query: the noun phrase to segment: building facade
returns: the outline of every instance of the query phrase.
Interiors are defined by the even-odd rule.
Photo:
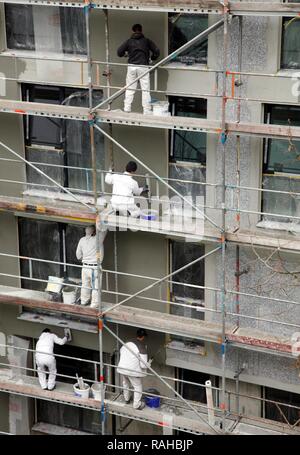
[[[229,14],[226,49],[222,26],[151,74],[152,101],[168,101],[170,116],[144,119],[141,114],[141,92],[136,93],[132,114],[124,121],[123,94],[111,103],[111,119],[100,113],[98,125],[106,131],[106,137],[95,128],[95,156],[98,196],[109,198],[110,188],[104,184],[105,171],[122,172],[130,156],[117,145],[122,145],[146,166],[139,165],[137,173],[140,185],[150,182],[151,198],[162,215],[172,208],[171,227],[158,220],[157,224],[137,223],[138,229],[121,229],[118,218],[111,219],[105,245],[101,298],[108,306],[119,302],[165,276],[171,277],[124,304],[135,309],[131,320],[107,316],[108,327],[124,342],[134,337],[137,326],[145,327],[149,330],[148,347],[154,358],[153,367],[185,400],[201,404],[200,410],[204,412],[207,400],[204,384],[208,380],[212,381],[214,405],[221,416],[224,406],[232,420],[239,414],[269,431],[296,432],[300,406],[299,367],[293,347],[299,328],[299,187],[299,137],[293,135],[300,125],[299,88],[300,55],[299,20],[294,13],[274,13],[275,2],[269,2],[271,13],[253,15]],[[49,275],[80,281],[80,270],[75,254],[77,242],[93,219],[78,202],[77,215],[73,209],[75,202],[64,192],[63,187],[88,204],[93,203],[93,160],[89,123],[70,111],[86,113],[89,106],[89,55],[92,60],[93,106],[97,105],[126,83],[126,60],[117,57],[117,47],[129,36],[133,23],[142,23],[145,35],[157,44],[163,58],[217,22],[222,16],[201,10],[174,12],[174,5],[156,9],[150,2],[140,11],[92,8],[87,12],[85,8],[5,3],[0,4],[0,149],[1,153],[0,182],[0,224],[1,340],[0,357],[2,368],[7,364],[17,374],[35,375],[33,351],[41,330],[48,325],[61,336],[64,325],[73,328],[73,341],[54,352],[67,357],[57,357],[58,373],[68,377],[57,377],[71,388],[76,373],[92,381],[99,381],[99,331],[95,314],[78,314],[27,302],[46,299],[44,293]],[[0,386],[0,431],[25,435],[41,429],[37,424],[46,423],[49,433],[56,426],[83,432],[101,434],[100,411],[46,399],[10,394]],[[157,434],[163,431],[156,421],[141,422],[138,415],[110,415],[108,406],[107,432],[114,434]],[[103,330],[104,369],[108,392],[120,392],[119,377],[115,370],[120,342],[110,332]],[[192,232],[185,222],[186,212],[176,212],[176,202],[166,202],[172,192],[171,187],[188,199],[189,218],[195,222],[203,210],[205,215]],[[143,388],[154,387],[163,396],[181,401],[158,377],[148,375]],[[249,125],[249,134],[222,128],[225,103],[226,125]],[[50,111],[34,114],[28,103],[48,104]],[[28,290],[23,302],[17,301],[19,288]],[[53,104],[64,113],[64,117],[50,114]],[[59,183],[59,187],[37,171],[33,165]],[[268,133],[259,133],[257,125],[268,126]],[[189,263],[193,264],[174,276],[170,275]],[[186,117],[199,121],[193,129]],[[88,363],[73,361],[70,357],[92,361]],[[220,389],[226,383],[225,398]],[[186,126],[178,127],[175,117]],[[86,34],[87,14],[90,36]],[[173,431],[181,431],[182,427],[174,425]]]

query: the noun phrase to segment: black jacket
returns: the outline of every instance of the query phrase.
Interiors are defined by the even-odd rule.
[[[118,48],[117,53],[119,57],[123,57],[127,51],[128,55],[128,63],[138,65],[149,65],[150,53],[151,51],[151,59],[155,60],[160,56],[160,52],[156,45],[149,39],[145,38],[142,33],[133,33],[131,37],[127,40]]]

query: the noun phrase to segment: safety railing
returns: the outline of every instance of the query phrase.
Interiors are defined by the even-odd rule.
[[[259,423],[262,429],[272,429],[276,432],[276,428],[283,433],[287,430],[300,432],[298,428],[300,421],[300,406],[243,393],[230,390],[226,390],[226,415],[228,426],[227,432],[233,431],[236,427],[235,423],[241,422],[244,417],[250,425]],[[211,385],[204,384],[179,378],[161,375],[164,380],[171,384],[179,390],[185,385],[199,388],[199,395],[202,390],[205,394],[209,386],[213,394],[213,407],[207,405],[205,396],[203,396],[203,402],[192,401],[193,406],[199,411],[204,414],[212,410],[214,417],[219,417],[221,409],[219,407],[219,395],[221,392],[221,388]],[[97,380],[100,362],[67,355],[52,353],[56,360],[63,359],[71,360],[77,364],[78,376],[82,377],[83,381],[89,385],[96,384],[100,384]],[[166,411],[173,413],[177,416],[188,410],[182,401],[171,394],[159,394],[147,391],[147,395],[160,398],[163,404],[167,407]],[[104,366],[106,370],[106,375],[104,384],[106,388],[106,393],[109,392],[108,398],[120,395],[123,388],[116,383],[111,383],[112,371],[117,369],[118,365],[104,361]],[[31,375],[37,376],[38,369],[34,367],[23,366],[9,362],[0,362],[0,366],[5,369],[11,369],[14,376]],[[0,347],[8,352],[12,351],[16,353],[20,351],[31,353],[34,358],[37,353],[46,354],[50,353],[28,348],[24,348],[10,344],[0,344]],[[94,373],[94,378],[87,377],[83,377],[80,372],[82,363],[90,364]],[[56,377],[61,378],[63,383],[69,383],[70,380],[77,382],[77,376],[63,374],[58,371]],[[265,410],[268,405],[270,415],[276,410],[278,414],[277,418],[272,419],[259,416],[263,407],[263,416],[265,416]],[[144,375],[150,380],[155,378],[154,374],[148,371]],[[241,413],[239,408],[245,408],[245,403],[243,399],[247,399],[247,415],[244,409]],[[252,408],[256,409],[256,413],[253,416]],[[135,391],[131,388],[129,388],[130,393]],[[1,379],[1,367],[0,369],[0,381]],[[132,373],[136,372],[129,368]],[[35,359],[32,364],[35,365]],[[284,424],[285,428],[281,425]]]
[[[63,62],[66,67],[66,74],[68,65],[72,65],[72,75],[78,77],[68,84],[64,78],[63,85],[84,89],[88,89],[87,70],[87,65],[88,61],[86,57],[59,56],[51,55],[52,53],[31,55],[29,53],[17,51],[15,52],[5,51],[0,56],[15,60],[15,68],[18,68],[18,61],[41,61],[45,60],[49,63],[53,62],[53,68],[59,63]],[[176,96],[199,97],[199,95],[205,98],[222,98],[222,94],[219,89],[221,86],[221,80],[219,81],[223,71],[218,69],[208,68],[204,65],[186,65],[182,63],[174,65],[172,62],[164,66],[156,68],[153,72],[150,89],[150,94],[161,96],[170,96],[171,90],[159,90],[159,73],[162,71],[191,71],[195,70],[199,73],[210,74],[214,76],[212,93],[207,93],[203,90],[195,92],[188,89],[184,91],[176,90]],[[253,96],[238,96],[236,93],[239,85],[236,84],[238,78],[243,78],[243,85],[247,84],[249,79],[258,77],[265,78],[287,79],[294,80],[296,75],[283,70],[276,73],[270,73],[243,71],[234,71],[228,70],[226,75],[228,82],[228,102],[236,101],[243,102],[277,103],[279,99],[273,98],[257,98]],[[122,89],[123,87],[114,83],[114,70],[117,71],[117,79],[120,79],[120,71],[124,73],[124,82],[126,77],[126,71],[129,65],[125,63],[110,61],[96,60],[92,60],[93,74],[93,86],[95,90],[100,89],[106,92],[113,93]],[[20,81],[19,77],[0,76],[0,80],[7,81]],[[47,79],[42,82],[57,85],[62,82],[60,79],[54,80]],[[34,80],[30,79],[26,83],[41,83],[41,79]],[[135,88],[136,91],[141,92],[142,88]],[[141,65],[145,70],[150,67]],[[110,81],[109,90],[107,82],[108,78]]]
[[[169,311],[171,307],[189,310],[189,316],[185,315],[181,317],[185,319],[193,319],[191,311],[201,312],[204,315],[210,315],[217,324],[221,313],[220,304],[220,295],[222,291],[220,288],[197,285],[189,283],[185,283],[171,279],[164,279],[165,285],[171,287],[176,286],[178,290],[178,297],[177,301],[175,300],[154,296],[145,295],[146,292],[139,295],[133,293],[123,292],[119,289],[115,291],[115,278],[135,279],[144,282],[157,283],[160,279],[154,277],[105,269],[101,269],[103,275],[101,292],[105,303],[105,311],[110,311],[110,301],[115,298],[129,300],[133,298],[145,304],[148,310],[150,301],[151,302],[159,305],[162,312]],[[244,297],[256,303],[256,305],[262,305],[266,302],[273,302],[277,304],[281,304],[283,307],[287,304],[298,307],[300,303],[297,301],[250,293],[228,288],[226,291],[228,297],[226,305],[228,318],[237,318],[244,321],[243,326],[244,328],[247,321],[251,327],[251,321],[269,324],[270,329],[265,332],[266,336],[269,331],[270,337],[276,333],[276,327],[281,326],[285,327],[293,333],[300,328],[300,324],[283,320],[282,315],[278,320],[262,316],[252,316],[243,312],[237,308],[237,303],[232,301],[232,297],[238,296],[240,300]],[[47,260],[4,253],[0,253],[0,257],[21,261],[28,261],[28,267],[29,275],[10,274],[1,272],[0,276],[37,283],[37,290],[41,290],[39,284],[40,283],[44,284],[45,289],[50,279],[37,278],[33,276],[33,263],[40,263],[59,266],[67,270],[67,268],[74,268],[81,271],[84,266],[71,263]],[[206,299],[210,297],[214,299],[216,303],[216,308],[208,307],[205,303],[205,299],[199,306],[199,301],[196,297],[192,298],[193,303],[182,303],[179,296],[185,293],[184,288],[189,295],[192,290],[194,294],[206,292]],[[76,285],[73,278],[69,275],[63,282],[57,280],[57,285],[71,287],[78,290],[85,289],[91,291],[97,288],[82,286],[79,279]],[[60,302],[54,302],[58,310]],[[159,293],[164,292],[167,296],[167,292],[160,289]],[[185,332],[181,336],[186,337]]]
[[[250,215],[256,215],[262,220],[286,223],[300,220],[298,205],[300,206],[300,181],[297,175],[265,174],[264,186],[274,186],[273,182],[269,183],[266,179],[279,180],[283,186],[295,188],[299,191],[270,188],[260,188],[231,184],[226,184],[227,202],[226,209],[227,213]],[[216,200],[216,193],[222,185],[216,183],[177,178],[163,177],[161,178],[170,185],[183,191],[183,195],[196,201],[199,196],[198,208],[214,210],[216,214],[223,209],[219,206],[205,203],[207,190],[214,192],[210,194],[210,200]],[[135,177],[149,186],[149,197],[145,198],[136,197],[137,202],[148,202],[151,209],[151,203],[157,207],[162,206],[167,210],[168,202],[165,198],[166,191],[154,176],[137,173]],[[55,185],[7,179],[0,179],[1,182],[11,185],[23,185],[25,189],[25,195],[30,196],[43,197],[50,195],[52,191],[62,191]],[[52,164],[40,162],[31,162],[36,167],[55,169],[65,169],[72,173],[75,180],[76,174],[84,172],[87,176],[86,180],[91,182],[92,168]],[[253,210],[243,206],[240,202],[244,195],[249,197],[252,192],[261,195],[262,207],[266,206],[270,210]],[[106,189],[110,186],[105,184],[105,176],[108,171],[97,169],[99,177],[99,197],[103,197],[108,204],[112,193]],[[86,196],[90,198],[90,204],[93,204],[93,194],[91,190],[83,188],[67,187],[66,189],[79,197]],[[182,208],[182,201],[175,197],[170,198],[170,206],[175,208],[176,215],[180,214],[176,209]],[[23,164],[22,161],[0,157],[0,161]],[[191,164],[191,169],[206,169],[200,165],[196,166]],[[189,216],[197,216],[187,206],[185,210],[189,212]],[[181,163],[174,163],[173,166],[181,168]],[[270,228],[276,229],[276,225],[268,223]],[[286,231],[291,230],[290,226],[286,224]],[[120,175],[123,173],[114,171],[113,174]],[[279,227],[284,231],[284,223]],[[275,212],[277,208],[284,213]],[[267,222],[263,227],[269,227]],[[186,169],[187,163],[182,170]]]

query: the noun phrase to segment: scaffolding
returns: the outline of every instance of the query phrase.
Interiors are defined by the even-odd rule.
[[[237,267],[239,271],[239,245],[249,247],[262,260],[255,248],[267,248],[295,253],[300,252],[300,241],[292,235],[278,233],[275,237],[268,232],[246,231],[240,228],[240,214],[264,215],[262,211],[243,210],[240,206],[240,192],[245,191],[264,193],[283,194],[283,191],[242,186],[240,180],[240,136],[300,140],[300,127],[241,122],[241,103],[256,101],[268,103],[275,101],[236,96],[236,81],[245,75],[256,77],[263,73],[243,72],[241,66],[241,42],[239,48],[239,70],[234,72],[228,69],[228,35],[232,17],[238,16],[241,31],[243,15],[299,17],[300,6],[296,3],[222,2],[210,0],[178,2],[174,0],[163,2],[152,0],[111,0],[108,5],[97,1],[9,0],[4,3],[84,8],[87,46],[87,57],[69,60],[79,64],[79,70],[83,75],[83,64],[87,64],[87,82],[79,85],[88,89],[88,108],[0,99],[0,112],[24,116],[40,116],[88,122],[90,136],[92,167],[84,170],[91,173],[93,190],[86,193],[86,200],[77,194],[76,190],[64,187],[39,169],[38,165],[53,166],[46,163],[31,163],[0,140],[0,147],[14,155],[15,159],[0,158],[0,160],[26,164],[47,179],[53,186],[61,189],[63,195],[59,204],[45,198],[41,200],[35,191],[25,193],[25,198],[0,196],[0,209],[20,214],[25,212],[37,215],[96,224],[98,281],[98,310],[55,303],[41,299],[38,293],[0,285],[0,302],[88,317],[95,322],[99,340],[99,363],[101,394],[101,403],[71,397],[66,391],[51,393],[39,390],[35,379],[22,374],[23,385],[18,384],[15,377],[0,374],[0,390],[19,395],[100,410],[103,435],[106,431],[105,425],[107,413],[195,434],[239,434],[238,426],[252,427],[285,434],[300,432],[296,425],[282,424],[264,419],[253,419],[241,413],[238,404],[235,412],[230,407],[230,396],[236,395],[237,401],[244,395],[228,391],[226,387],[226,354],[229,345],[289,358],[293,357],[291,341],[288,337],[279,337],[267,332],[240,327],[239,320],[243,318],[288,326],[299,330],[300,325],[239,313],[239,296],[298,306],[300,302],[242,292],[239,286],[239,275],[236,281],[236,289],[228,289],[226,282],[226,251],[229,244],[237,245]],[[128,274],[118,271],[118,257],[116,236],[114,233],[114,258],[115,270],[103,270],[100,261],[100,234],[102,229],[129,227],[170,237],[183,238],[187,236],[186,226],[173,229],[161,222],[146,223],[112,215],[105,207],[99,207],[98,194],[99,176],[103,195],[108,196],[104,189],[104,170],[97,169],[95,142],[95,131],[107,138],[110,167],[114,167],[113,145],[140,164],[150,175],[151,183],[156,187],[156,199],[160,194],[159,184],[174,194],[203,220],[202,231],[188,232],[189,240],[198,243],[206,242],[218,247],[161,278]],[[180,395],[175,386],[177,380],[159,375],[151,366],[149,375],[158,378],[177,398],[164,397],[186,412],[183,416],[173,416],[172,425],[164,421],[165,414],[146,411],[135,411],[119,401],[120,392],[106,392],[106,387],[117,389],[116,385],[106,382],[104,373],[103,338],[105,330],[115,339],[118,347],[125,344],[117,332],[120,324],[147,328],[159,332],[193,338],[217,344],[221,346],[222,383],[220,388],[213,388],[218,397],[219,406],[212,408],[218,419],[218,426],[211,426],[207,415],[211,408],[187,400]],[[216,92],[202,95],[222,100],[221,121],[195,118],[150,116],[113,110],[112,105],[130,86],[149,73],[154,73],[165,64],[212,33],[223,28],[223,70],[198,69],[200,71],[217,73],[222,77],[221,95]],[[201,208],[172,186],[177,179],[163,178],[113,137],[112,125],[118,125],[211,133],[217,136],[222,148],[221,181],[217,183],[180,181],[221,191],[221,205],[217,207],[204,204]],[[111,66],[120,65],[110,61],[108,16],[110,10],[168,12],[217,15],[219,19],[207,29],[148,69],[132,83],[122,87],[112,86],[110,78]],[[159,302],[162,306],[173,305],[189,308],[194,306],[141,295],[162,283],[184,285],[172,279],[176,274],[211,255],[221,254],[222,278],[219,288],[183,284],[217,294],[221,302],[220,309],[203,308],[203,313],[218,313],[221,322],[215,323],[130,307],[124,304],[135,298]],[[105,61],[93,60],[91,55],[90,18],[94,8],[102,9],[105,16]],[[237,185],[226,184],[226,160],[227,140],[229,136],[237,136]],[[118,279],[121,274],[140,279],[147,279],[151,283],[132,294],[125,294],[118,291]],[[13,257],[29,262],[29,271],[33,261],[37,261],[82,268],[73,264],[0,253],[1,257]],[[227,121],[227,103],[235,100],[238,104],[236,123]],[[106,89],[107,96],[98,106],[93,106],[93,89]],[[231,231],[226,228],[226,216],[227,212],[235,214],[236,228]],[[1,272],[1,276],[42,282],[31,275],[26,277]],[[226,196],[230,190],[237,201],[237,207],[227,207]],[[236,311],[229,311],[226,304],[227,294],[236,300]],[[207,214],[207,208],[219,212],[220,223]],[[105,68],[106,84],[100,85],[100,67]],[[116,290],[109,289],[107,276],[112,274]],[[26,182],[0,179],[2,183],[24,185]],[[272,214],[276,218],[300,219],[296,216]],[[31,59],[52,60],[49,55],[27,57]],[[105,295],[114,296],[115,304],[107,304]],[[282,414],[282,406],[292,406],[273,402]],[[284,75],[265,74],[265,77],[288,77]],[[109,328],[110,321],[116,325],[116,331]],[[286,191],[287,195],[294,196],[300,193]],[[155,84],[154,92],[163,93]],[[96,67],[96,83],[92,78]],[[19,349],[15,346],[5,345],[6,348]],[[184,96],[193,96],[193,93],[184,92]],[[233,317],[238,321],[234,324],[230,322]],[[42,189],[46,185],[35,184]],[[270,400],[248,397],[254,400]],[[17,79],[3,78],[12,81]]]

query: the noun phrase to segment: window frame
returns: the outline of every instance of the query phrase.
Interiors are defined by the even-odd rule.
[[[187,13],[183,13],[169,12],[167,15],[167,48],[168,54],[175,51],[177,49],[171,49],[171,36],[170,21],[170,17],[178,15],[185,16],[189,16],[193,18],[198,18],[196,17],[204,16],[207,20],[207,26],[203,31],[207,29],[209,25],[208,26],[209,15],[207,14],[195,15]],[[205,61],[201,62],[192,61],[193,57],[186,57],[183,55],[178,59],[180,60],[175,59],[171,61],[174,63],[185,66],[203,65],[207,66],[208,60],[208,37],[204,39],[207,43]]]
[[[33,31],[34,49],[24,49],[8,47],[8,40],[6,22],[6,10],[7,6],[12,4],[4,1],[3,16],[3,25],[5,40],[5,51],[11,52],[15,55],[19,53],[19,54],[31,52],[35,54],[40,52],[36,50],[35,36],[34,33],[34,24],[33,27]],[[52,54],[57,54],[61,55],[63,60],[63,56],[75,56],[85,58],[87,55],[87,43],[85,43],[85,48],[84,52],[66,52],[65,49],[66,43],[64,43],[62,38],[62,50],[59,52],[48,50],[42,52],[48,52]],[[62,37],[64,36],[62,29],[62,17],[60,13],[60,28]],[[67,13],[70,8],[62,6],[58,6],[60,12],[62,8],[67,8]],[[26,5],[31,7],[31,15],[33,15],[32,10],[33,6],[34,7],[39,5]],[[75,8],[76,11],[78,11],[82,9]],[[17,4],[17,6],[24,6],[20,4]],[[53,8],[52,7],[48,5],[49,8]]]
[[[19,225],[24,221],[37,223],[41,222],[46,223],[51,223],[54,229],[54,231],[58,233],[59,241],[59,255],[59,262],[67,262],[67,259],[70,254],[68,250],[71,246],[71,244],[68,248],[67,239],[67,229],[69,225],[73,227],[77,226],[82,229],[82,236],[84,236],[84,226],[70,223],[66,223],[54,221],[35,219],[24,217],[18,217],[18,249],[21,256],[25,256],[22,253],[22,230]],[[57,265],[59,269],[59,275],[65,277],[72,278],[76,278],[76,276],[68,276],[68,266],[63,264]],[[21,287],[24,289],[31,289],[36,290],[36,289],[30,285],[34,286],[35,281],[28,279],[22,279],[21,282]],[[21,275],[30,278],[30,270],[28,274],[22,270],[26,266],[21,264],[27,264],[21,259],[19,259],[19,268],[21,272]],[[46,287],[46,283],[42,282],[38,282],[36,283],[40,283]],[[29,287],[26,287],[26,283],[30,283]],[[41,259],[48,259],[43,257],[38,257]],[[38,238],[34,240],[38,243]],[[78,268],[72,267],[73,270]],[[33,255],[30,257],[34,257]]]
[[[178,131],[173,129],[169,133],[169,164],[174,163],[188,163],[192,165],[200,166],[206,168],[207,141],[207,133],[197,132],[190,132],[190,133],[202,135],[206,138],[205,157],[205,161],[201,160],[183,159],[182,155],[180,159],[175,158],[174,154],[175,142],[175,137]],[[207,99],[199,97],[178,96],[168,95],[169,104],[169,108],[172,116],[177,116],[177,112],[179,111],[179,107],[176,105],[176,101],[183,99],[187,105],[189,99],[190,100],[199,105],[199,110],[204,108],[201,104],[205,105],[206,117],[199,116],[195,118],[207,118]],[[193,110],[186,112],[197,113],[197,111]]]
[[[52,153],[53,151],[62,153],[61,165],[63,165],[60,183],[64,188],[69,188],[71,183],[72,190],[78,193],[84,192],[84,194],[92,192],[91,183],[92,178],[86,178],[91,176],[92,160],[90,144],[90,137],[86,122],[76,122],[76,120],[60,119],[54,119],[47,117],[37,117],[31,115],[23,117],[25,155],[27,159],[29,150],[34,150]],[[42,97],[42,102],[47,104],[47,100],[57,100],[57,105],[64,101],[73,94],[78,92],[80,100],[87,103],[88,90],[82,88],[34,84],[29,84],[25,83],[21,85],[21,96],[24,101],[35,101],[36,96]],[[43,122],[48,120],[58,122],[58,129],[57,138],[51,142],[32,138],[33,122],[40,121],[41,118]],[[105,141],[99,132],[96,132],[96,154],[98,162],[104,161],[105,151]],[[80,145],[82,153],[76,151],[76,148],[72,147],[72,136],[68,134],[68,128],[74,128],[74,121],[78,127],[77,133],[81,135],[82,142]],[[94,104],[103,97],[103,90],[94,90],[93,97]],[[48,190],[48,184],[51,190],[56,191],[59,189],[47,181],[43,183]],[[75,171],[72,167],[79,168],[90,168],[90,171],[79,170]],[[26,172],[27,178],[27,182],[29,189],[32,181]],[[98,190],[102,190],[100,178],[98,181]],[[53,96],[57,91],[57,97]],[[41,191],[45,188],[40,187]],[[103,162],[100,166],[104,166]]]
[[[296,188],[300,177],[300,166],[298,172],[293,169],[284,169],[284,161],[282,164],[282,169],[271,168],[269,164],[271,157],[271,147],[272,141],[278,139],[264,138],[263,143],[262,163],[261,188],[266,189],[277,189],[283,185],[283,190],[288,191],[288,188],[284,188],[285,180],[289,181],[290,189],[296,184]],[[292,198],[282,200],[282,197],[288,198],[289,195],[276,197],[277,211],[274,211],[274,203],[272,200],[272,193],[266,191],[262,191],[260,200],[261,202],[261,212],[259,223],[263,223],[267,221],[276,222],[283,226],[288,225],[293,221],[293,217],[298,214],[294,211],[298,209]],[[300,107],[295,104],[286,105],[288,104],[273,103],[275,104],[264,104],[263,119],[264,123],[272,125],[272,110],[276,107],[281,107],[284,109],[297,108],[299,115],[299,123],[300,121]],[[271,215],[278,212],[282,217],[275,217]],[[272,182],[272,178],[279,179],[279,180]],[[288,143],[288,139],[281,141]],[[283,124],[279,119],[278,124]],[[268,184],[267,178],[271,179]],[[287,114],[285,118],[289,118]],[[292,189],[291,191],[296,191]]]
[[[290,171],[270,169],[269,165],[271,148],[272,138],[265,138],[263,142],[263,174],[273,175],[276,174],[284,176],[295,176],[295,178],[300,175],[300,167],[298,172],[293,172],[293,170]],[[264,123],[270,125],[275,124],[272,121],[272,109],[279,106],[285,108],[298,108],[299,112],[299,122],[300,120],[300,107],[294,104],[290,105],[282,104],[264,104]]]
[[[297,397],[299,399],[299,403],[294,406],[300,407],[300,394],[293,392],[271,387],[263,386],[262,389],[262,397],[266,400],[274,401],[279,403],[283,405],[283,410],[281,409],[289,423],[293,425],[294,423],[290,421],[291,417],[290,413],[297,411],[293,408],[290,408],[284,405],[292,405],[296,402],[294,401]],[[269,401],[262,401],[262,417],[277,422],[286,423],[281,415],[281,420],[273,419],[271,415],[272,407],[276,408],[276,405],[268,402]],[[277,391],[277,394],[285,396],[284,401],[275,396]],[[300,410],[298,414],[296,422],[300,417]],[[287,413],[284,412],[284,409],[286,409]],[[270,409],[267,409],[269,405]]]
[[[294,68],[290,68],[286,66],[283,66],[283,54],[284,50],[285,36],[284,37],[285,31],[285,23],[293,18],[289,17],[283,16],[285,17],[282,17],[281,25],[280,44],[280,53],[279,57],[280,61],[280,70],[287,71],[295,71],[299,72],[300,70],[300,62],[299,60],[298,66]],[[300,55],[300,40],[299,42],[299,57]],[[300,18],[296,18],[299,20],[300,22]]]
[[[55,353],[72,357],[77,357],[98,362],[99,358],[99,352],[95,349],[91,349],[79,346],[64,345],[64,346],[55,345],[54,352]],[[70,369],[71,359],[66,359],[62,357],[56,357],[58,373],[68,376],[75,376],[75,374],[70,374],[69,367]],[[79,374],[85,378],[83,379],[89,379],[93,381],[97,381],[99,377],[99,366],[98,364],[95,370],[94,364],[79,362],[79,368],[81,363],[83,365],[86,371],[88,365],[89,375],[81,373]],[[66,429],[67,428],[92,434],[102,434],[100,433],[88,432],[87,429],[83,429],[80,425],[83,425],[85,411],[92,412],[83,408],[76,408],[77,416],[79,423],[79,427],[75,428],[71,426],[65,425]],[[44,422],[48,419],[42,414],[43,408],[43,400],[37,400],[36,413],[36,417],[37,421]],[[74,379],[70,379],[66,377],[60,377],[58,374],[57,380],[60,382],[67,383],[71,385],[74,384]],[[52,417],[58,417],[57,412],[52,413]],[[51,424],[60,426],[58,422],[55,423],[45,422]],[[57,403],[51,404],[55,410]],[[65,404],[61,404],[67,409],[70,407]],[[64,352],[67,351],[75,351],[74,353]],[[74,366],[74,372],[78,367]],[[111,354],[105,353],[105,355],[109,356]],[[94,424],[96,420],[90,423]],[[85,356],[82,352],[85,351]],[[37,340],[35,338],[35,345]],[[99,412],[95,410],[94,413]]]

